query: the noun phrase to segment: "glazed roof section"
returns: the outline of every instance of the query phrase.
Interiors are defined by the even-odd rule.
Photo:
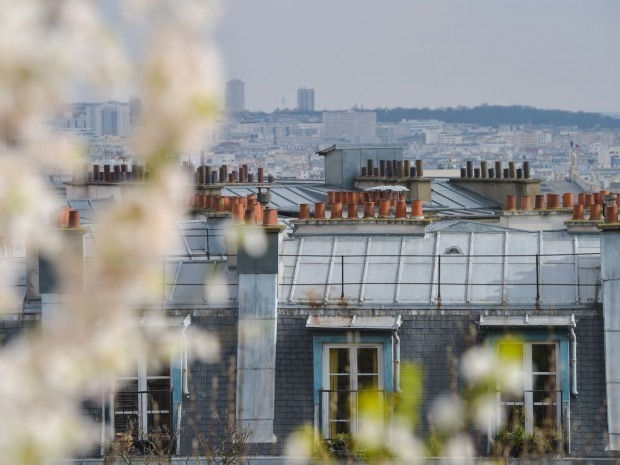
[[[280,301],[282,305],[339,306],[376,308],[395,307],[427,307],[431,305],[486,306],[535,306],[556,307],[592,304],[597,301],[599,291],[600,253],[599,236],[571,236],[563,232],[524,232],[507,230],[503,232],[429,233],[422,237],[307,237],[284,242],[283,271],[280,287]]]
[[[376,309],[387,308],[427,309],[438,305],[460,307],[568,308],[597,304],[600,290],[600,235],[571,235],[563,231],[531,232],[506,229],[458,221],[444,223],[445,227],[432,230],[421,236],[310,236],[283,240],[279,296],[280,306],[343,307]],[[200,221],[185,221],[170,230],[174,245],[165,257],[153,258],[155,265],[166,273],[160,296],[163,305],[170,308],[236,307],[238,275],[227,267],[223,239],[223,223],[217,230],[221,235],[218,250],[207,251],[205,242],[207,223]],[[25,251],[15,247],[5,251],[0,264],[2,269],[0,286],[12,289],[16,300],[1,310],[15,311],[21,308],[26,290],[26,270]],[[85,237],[87,271],[96,242],[97,227],[90,226]],[[87,274],[88,286],[97,284]]]

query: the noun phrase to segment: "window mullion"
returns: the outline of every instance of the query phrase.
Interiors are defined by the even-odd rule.
[[[533,389],[534,385],[533,380],[532,347],[532,343],[524,343],[524,370],[523,374],[524,380],[524,387],[525,425],[527,431],[532,432],[534,428],[534,417],[533,398],[534,400]]]
[[[359,346],[356,345],[349,348],[350,371],[350,389],[351,393],[350,397],[351,407],[351,429],[352,433],[357,433],[357,416],[359,403],[359,399],[357,390],[359,385],[358,380],[358,369],[357,371],[358,363],[358,350]]]
[[[138,390],[139,420],[138,431],[142,436],[148,433],[148,415],[147,408],[148,410],[147,387],[147,369],[145,357],[140,357],[138,364]]]

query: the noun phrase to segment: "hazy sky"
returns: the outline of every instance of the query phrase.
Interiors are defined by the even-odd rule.
[[[365,108],[386,107],[420,107],[475,106],[483,103],[507,105],[522,104],[545,108],[591,111],[620,111],[620,0],[251,0],[227,0],[216,36],[225,66],[224,79],[239,78],[245,82],[247,109],[270,111],[279,107],[296,107],[296,89],[303,86],[315,88],[316,109],[343,109],[358,105]]]

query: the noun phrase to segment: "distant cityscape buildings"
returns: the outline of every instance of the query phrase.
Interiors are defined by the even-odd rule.
[[[133,104],[134,111],[139,111],[136,107],[136,100],[131,104],[126,102],[110,101],[101,103],[78,103],[69,105],[65,111],[54,116],[53,125],[64,132],[86,137],[96,137],[111,136],[126,137],[130,135],[131,127],[131,109]]]
[[[301,112],[311,112],[315,111],[314,90],[315,89],[302,87],[297,90],[297,110]]]
[[[244,82],[238,79],[233,79],[226,82],[225,97],[225,109],[226,113],[231,114],[237,113],[245,111],[245,86]]]
[[[404,160],[423,160],[428,169],[456,169],[466,161],[478,162],[491,159],[507,162],[529,162],[536,176],[546,180],[581,179],[582,189],[589,191],[599,188],[620,190],[620,129],[599,127],[580,129],[575,126],[540,124],[504,124],[450,123],[438,119],[392,118],[383,110],[370,111],[358,109],[315,112],[314,89],[303,87],[297,88],[297,106],[294,110],[283,108],[270,113],[247,111],[245,105],[245,86],[242,80],[232,79],[226,86],[226,114],[221,118],[219,129],[178,157],[190,164],[237,165],[262,166],[279,179],[321,179],[325,177],[324,165],[317,152],[334,144],[402,144]],[[49,118],[49,123],[57,133],[77,139],[87,149],[89,160],[107,163],[129,163],[137,156],[130,137],[143,108],[139,98],[133,98],[126,102],[113,101],[73,103]]]

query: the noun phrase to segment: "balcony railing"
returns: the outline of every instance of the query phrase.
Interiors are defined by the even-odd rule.
[[[364,401],[371,402],[376,402],[385,409],[386,404],[387,392],[384,390],[319,390],[319,411],[320,423],[323,437],[330,441],[353,434],[359,431],[362,421],[359,417],[360,408],[363,408]]]
[[[172,390],[148,390],[146,391],[122,391],[114,394],[114,425],[115,437],[114,446],[122,447],[125,451],[140,454],[158,454],[167,453],[174,442],[172,438],[173,434],[171,409],[172,403]]]

